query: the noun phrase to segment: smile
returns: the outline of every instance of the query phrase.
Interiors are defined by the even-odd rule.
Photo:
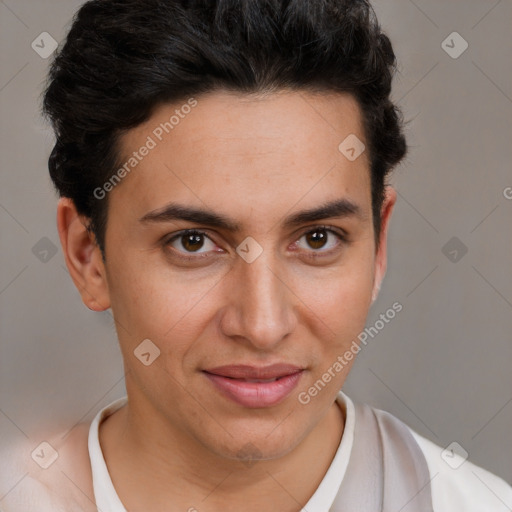
[[[293,367],[289,365],[272,365],[274,366],[261,369],[245,366],[230,366],[204,371],[205,375],[217,391],[239,405],[249,408],[262,408],[276,405],[283,401],[297,386],[304,370],[298,367]]]

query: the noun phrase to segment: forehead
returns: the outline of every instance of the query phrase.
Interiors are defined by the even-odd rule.
[[[174,199],[225,207],[227,198],[234,207],[242,200],[261,211],[277,203],[289,208],[302,199],[323,202],[348,194],[359,196],[360,201],[370,199],[369,163],[366,152],[352,162],[338,148],[346,138],[356,136],[361,142],[365,140],[360,109],[355,99],[348,94],[289,91],[255,95],[218,91],[180,102],[160,105],[146,122],[122,136],[120,146],[121,160],[125,163],[131,160],[135,164],[112,194],[114,201],[132,201],[136,195],[141,209],[157,208]],[[140,151],[144,146],[151,147],[149,151]]]
[[[158,145],[172,145],[174,139],[179,139],[179,144],[186,142],[191,145],[201,140],[201,147],[208,149],[208,141],[225,139],[235,145],[237,139],[241,145],[243,140],[258,140],[258,146],[263,147],[264,143],[279,143],[286,138],[289,144],[295,142],[306,149],[310,140],[317,144],[320,138],[335,144],[343,134],[354,133],[364,140],[360,107],[354,97],[347,93],[295,91],[283,90],[270,93],[247,94],[220,90],[170,104],[163,104],[154,109],[152,116],[144,123],[124,134],[121,139],[121,149],[127,156],[136,148],[140,141],[150,135]]]

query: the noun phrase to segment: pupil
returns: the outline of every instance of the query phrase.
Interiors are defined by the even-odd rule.
[[[315,231],[307,235],[308,239],[308,244],[313,248],[317,249],[322,247],[325,245],[327,238],[327,233],[324,231]]]
[[[203,245],[202,235],[200,234],[190,234],[188,235],[184,235],[184,242],[183,244],[184,248],[190,251],[196,251],[202,247]]]

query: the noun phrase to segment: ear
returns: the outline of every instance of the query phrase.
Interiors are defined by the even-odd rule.
[[[379,247],[377,251],[375,263],[374,284],[372,296],[372,303],[376,300],[387,269],[387,237],[390,219],[397,197],[396,189],[389,185],[385,187],[385,197],[381,209],[381,229],[379,239]]]
[[[58,203],[57,214],[57,223],[60,240],[63,250],[66,264],[71,277],[81,296],[83,302],[90,309],[96,311],[102,311],[110,308],[110,300],[105,268],[101,252],[93,233],[87,229],[87,219],[79,215],[73,201],[68,198],[61,198]]]

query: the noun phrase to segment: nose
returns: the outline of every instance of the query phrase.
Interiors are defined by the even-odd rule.
[[[230,275],[226,290],[227,304],[222,310],[220,326],[224,335],[242,340],[260,350],[268,351],[277,347],[285,337],[293,331],[297,323],[296,312],[296,298],[289,286],[283,271],[273,258],[264,252],[254,262],[248,263],[241,258],[236,264]]]

